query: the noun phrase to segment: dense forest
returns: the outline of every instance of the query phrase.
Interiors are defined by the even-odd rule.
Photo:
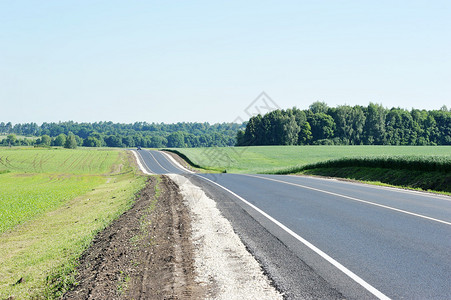
[[[388,109],[378,104],[370,103],[367,107],[342,105],[335,108],[329,106],[323,102],[314,102],[307,111],[295,108],[283,110],[275,110],[262,116],[258,115],[250,118],[244,131],[240,130],[237,135],[237,145],[241,146],[256,145],[399,145],[451,145],[451,112],[445,105],[439,110],[432,111],[413,109],[409,111],[404,109],[396,108]]]
[[[216,124],[202,123],[182,123],[172,124],[137,122],[130,124],[125,124],[109,122],[79,123],[70,121],[55,123],[44,123],[40,126],[35,123],[16,124],[0,122],[0,135],[8,136],[0,141],[0,145],[6,146],[27,145],[50,146],[64,146],[75,139],[77,146],[96,147],[134,147],[139,146],[152,148],[169,147],[194,147],[231,146],[235,145],[237,131],[245,128],[245,124],[227,123]],[[17,136],[38,137],[34,139],[30,138],[16,138]]]

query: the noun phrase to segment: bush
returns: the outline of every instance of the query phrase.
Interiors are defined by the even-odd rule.
[[[77,141],[75,137],[76,136],[72,134],[68,136],[64,145],[64,148],[72,149],[76,149],[77,147]]]
[[[441,172],[451,172],[451,157],[439,156],[381,156],[379,157],[348,157],[300,166],[276,171],[275,174],[283,174],[300,172],[306,170],[324,168],[336,168],[359,167],[375,168],[396,169],[400,169],[430,172],[436,171]]]

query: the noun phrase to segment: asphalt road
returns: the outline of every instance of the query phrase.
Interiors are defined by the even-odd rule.
[[[160,152],[143,150],[139,152],[144,167],[151,173],[160,174],[177,173],[187,177],[216,201],[220,210],[230,221],[249,250],[261,264],[276,286],[291,299],[307,298],[362,299],[380,298],[405,299],[451,299],[451,197],[326,179],[296,176],[224,174],[189,174]]]

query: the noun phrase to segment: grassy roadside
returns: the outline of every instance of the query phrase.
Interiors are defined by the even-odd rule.
[[[398,170],[382,168],[348,167],[342,168],[318,168],[301,171],[296,174],[307,175],[333,177],[350,179],[372,184],[397,187],[434,192],[439,192],[451,195],[451,173],[436,172],[412,171],[403,169]]]
[[[335,177],[351,179],[368,182],[379,183],[390,185],[429,191],[451,192],[451,157],[443,156],[395,156],[367,157],[357,157],[343,158],[315,163],[302,166],[296,166],[289,168],[285,168],[266,173],[273,174],[296,174],[315,175]]]
[[[207,172],[212,173],[220,173],[224,171],[225,170],[219,167],[211,167],[198,165],[198,164],[194,162],[187,156],[181,151],[177,149],[171,149],[165,148],[160,150],[173,153],[177,155],[181,158],[194,170],[201,173]]]
[[[39,299],[58,298],[73,281],[74,276],[73,272],[78,258],[90,244],[95,235],[109,224],[132,205],[136,194],[145,184],[146,177],[139,175],[132,162],[133,158],[127,152],[114,150],[114,163],[110,164],[99,162],[99,169],[110,169],[109,173],[103,175],[101,183],[97,182],[93,188],[74,198],[65,198],[57,205],[38,214],[8,230],[0,234],[0,300],[13,296],[15,300],[28,298]],[[69,156],[74,155],[72,165],[78,165],[78,176],[68,176],[93,178],[90,173],[94,171],[87,166],[99,160],[94,157],[88,163],[78,151],[71,152],[67,151],[64,155]],[[50,163],[55,160],[48,156],[48,168],[54,168],[57,172],[58,166]],[[10,152],[8,161],[15,162],[12,158],[16,153]],[[38,163],[37,167],[47,168],[44,159],[42,164]],[[49,155],[63,155],[58,152],[48,152]],[[8,176],[12,174],[16,176],[13,170]],[[45,176],[40,174],[31,176]],[[50,185],[48,192],[52,192]],[[35,156],[35,151],[30,157]]]
[[[225,170],[229,173],[265,173],[274,171],[284,168],[288,168],[347,157],[366,156],[366,157],[383,156],[451,156],[451,146],[253,146],[251,147],[234,147],[212,148],[184,148],[168,149],[174,152],[179,153],[188,158],[187,162],[196,167],[206,170],[213,170],[221,172]]]
[[[451,186],[451,147],[447,146],[342,146],[259,146],[257,147],[216,148],[208,149],[169,149],[173,152],[178,153],[192,165],[208,170],[223,171],[234,173],[299,174],[346,178],[377,184],[383,184],[409,188],[445,192],[450,192]]]

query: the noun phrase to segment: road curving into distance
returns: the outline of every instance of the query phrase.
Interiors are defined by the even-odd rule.
[[[151,174],[181,174],[203,189],[208,196],[215,200],[221,212],[232,224],[236,232],[279,289],[289,298],[401,299],[451,299],[451,197],[411,191],[326,179],[299,176],[239,174],[197,174],[191,173],[179,165],[167,154],[156,151],[135,151],[144,168]]]

